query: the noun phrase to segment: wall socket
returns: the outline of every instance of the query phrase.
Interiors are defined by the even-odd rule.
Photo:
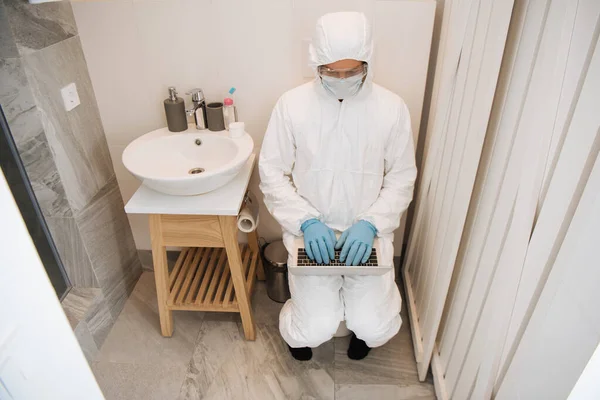
[[[71,83],[61,89],[61,93],[66,111],[70,111],[79,105],[80,101],[75,83]]]

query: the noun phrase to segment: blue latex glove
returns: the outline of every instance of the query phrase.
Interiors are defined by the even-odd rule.
[[[335,253],[334,249],[336,238],[334,231],[318,220],[316,219],[310,219],[302,224],[301,229],[304,234],[304,243],[307,254],[310,259],[321,264],[329,264],[329,262],[335,258]]]
[[[345,262],[347,266],[353,265],[354,266],[367,262],[372,251],[373,242],[377,232],[376,228],[370,223],[361,219],[345,231],[337,242],[335,246],[336,249],[342,249],[340,256],[340,261]]]

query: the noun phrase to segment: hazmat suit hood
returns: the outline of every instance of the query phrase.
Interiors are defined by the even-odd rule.
[[[365,15],[359,12],[339,12],[322,15],[317,22],[316,29],[311,43],[309,47],[309,63],[317,75],[317,68],[321,65],[332,63],[344,59],[353,59],[366,62],[368,66],[368,72],[362,90],[369,86],[372,79],[372,67],[371,63],[373,50],[373,45],[371,29],[369,22]]]

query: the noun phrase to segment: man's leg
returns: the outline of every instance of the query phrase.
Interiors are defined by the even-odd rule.
[[[347,327],[370,348],[382,346],[397,334],[402,323],[400,315],[401,299],[397,285],[394,279],[394,270],[380,276],[345,276],[342,288],[342,294],[345,306],[345,315]]]
[[[283,338],[291,348],[316,347],[332,338],[344,316],[344,310],[340,290],[344,279],[339,276],[297,276],[290,273],[289,278],[291,297],[285,304],[281,312],[279,324],[281,334]]]

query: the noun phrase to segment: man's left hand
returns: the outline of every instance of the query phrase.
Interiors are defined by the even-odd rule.
[[[361,220],[357,222],[344,232],[337,242],[335,248],[339,250],[341,247],[340,261],[345,262],[347,266],[356,266],[362,263],[366,263],[369,258],[372,251],[373,242],[377,232],[376,228],[370,223],[364,220]]]

